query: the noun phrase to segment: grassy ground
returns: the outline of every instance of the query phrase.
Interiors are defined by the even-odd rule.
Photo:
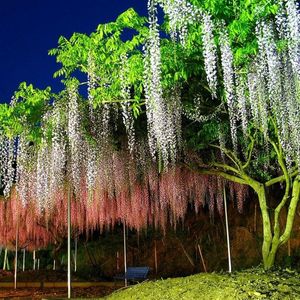
[[[174,300],[195,299],[203,300],[210,299],[214,300],[237,299],[276,299],[280,300],[287,299],[300,299],[300,274],[289,270],[285,270],[267,273],[259,269],[252,269],[246,271],[229,274],[204,273],[187,277],[146,282],[131,287],[125,290],[116,292],[105,298],[108,300],[125,300],[129,299],[140,300],[149,300],[153,299],[158,300],[170,299]]]

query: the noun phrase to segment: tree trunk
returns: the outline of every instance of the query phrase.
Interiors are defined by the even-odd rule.
[[[264,269],[268,270],[274,266],[275,258],[279,247],[284,244],[289,240],[292,229],[297,207],[299,201],[300,187],[299,179],[297,176],[294,180],[293,185],[291,199],[288,208],[288,214],[287,214],[285,227],[282,235],[272,233],[271,228],[270,216],[269,215],[266,198],[265,189],[262,184],[259,189],[255,189],[258,195],[260,207],[262,215],[263,221],[263,236],[262,255],[263,259]],[[276,231],[274,227],[274,232]]]
[[[259,184],[258,186],[254,188],[258,195],[258,197],[263,223],[262,221],[263,227],[263,238],[262,251],[262,255],[264,267],[265,269],[269,269],[274,263],[274,259],[272,260],[270,256],[270,252],[272,240],[272,235],[270,218],[268,210],[267,203],[265,188],[263,184]]]
[[[273,242],[272,245],[272,250],[268,252],[270,253],[265,253],[264,262],[264,269],[267,270],[271,269],[274,265],[276,254],[280,244],[278,243],[280,242]]]

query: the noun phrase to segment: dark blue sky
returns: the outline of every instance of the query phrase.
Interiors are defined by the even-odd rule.
[[[33,0],[2,0],[0,3],[0,36],[1,40],[0,49],[0,102],[9,102],[13,93],[17,88],[20,82],[25,81],[39,88],[44,88],[49,85],[52,86],[54,91],[58,91],[61,87],[58,79],[53,79],[53,74],[58,68],[54,57],[47,55],[49,49],[56,47],[59,36],[63,36],[70,37],[73,32],[89,33],[95,30],[98,24],[108,22],[114,20],[118,15],[129,7],[133,7],[141,14],[146,15],[147,0]]]

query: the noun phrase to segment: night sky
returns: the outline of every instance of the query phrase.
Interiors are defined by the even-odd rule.
[[[90,33],[95,30],[98,24],[113,21],[117,16],[128,8],[133,7],[139,14],[146,15],[147,0],[44,0],[2,0],[0,3],[0,35],[1,39],[0,52],[0,68],[1,72],[0,83],[0,102],[9,102],[13,93],[17,88],[20,82],[25,81],[32,84],[36,87],[43,89],[47,86],[51,86],[54,92],[59,91],[62,87],[59,78],[53,80],[53,74],[59,67],[53,56],[48,56],[48,50],[57,46],[58,37],[62,35],[69,38],[73,32]]]

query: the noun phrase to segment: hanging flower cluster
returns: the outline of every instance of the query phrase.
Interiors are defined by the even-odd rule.
[[[162,7],[166,15],[168,16],[170,29],[171,38],[176,41],[178,40],[183,46],[185,45],[188,33],[188,26],[196,22],[202,18],[202,11],[198,8],[194,6],[186,0],[160,0],[162,1],[157,1]]]
[[[121,96],[124,101],[126,101],[121,103],[122,110],[122,114],[123,122],[125,126],[127,134],[128,140],[128,147],[130,151],[133,155],[134,152],[135,144],[135,137],[134,120],[131,109],[130,104],[130,87],[128,83],[127,84],[128,72],[129,72],[128,67],[127,55],[122,55],[121,58],[120,80],[121,82]]]
[[[31,177],[32,172],[30,172],[30,166],[29,165],[32,160],[30,156],[32,152],[24,136],[22,134],[19,138],[18,148],[17,153],[17,159],[16,182],[16,188],[22,202],[23,206],[25,206],[30,198],[30,193],[33,191],[30,191],[30,187],[32,187],[32,175]]]
[[[8,138],[5,136],[1,136],[0,143],[1,141],[1,147],[0,151],[1,159],[0,157],[1,165],[1,169],[0,176],[1,174],[3,193],[5,197],[8,197],[9,195],[15,179],[15,172],[14,165],[16,161],[17,147],[18,138]],[[15,97],[12,97],[10,104],[11,108],[15,106],[17,101]]]
[[[95,146],[91,144],[88,144],[87,147],[87,154],[86,181],[88,191],[91,192],[94,190],[95,186],[96,179],[97,173],[97,155],[96,151],[97,151]]]
[[[109,144],[111,135],[111,124],[112,118],[116,127],[117,125],[117,121],[119,114],[119,110],[118,105],[104,101],[100,107],[95,106],[93,93],[97,87],[101,84],[105,85],[108,84],[105,80],[97,75],[97,67],[96,63],[95,54],[91,51],[89,51],[87,59],[87,89],[89,106],[89,110],[90,132],[93,137],[97,141],[100,148],[105,148]],[[119,70],[122,72],[124,71],[121,69]]]
[[[50,150],[48,145],[45,140],[42,140],[40,147],[37,154],[36,180],[36,193],[38,205],[38,209],[42,210],[46,207],[51,205],[50,190],[50,168],[51,164],[50,159]]]
[[[54,107],[52,115],[53,122],[51,148],[51,154],[50,152],[51,159],[50,182],[50,190],[55,191],[59,189],[62,185],[64,181],[65,171],[66,166],[65,166],[67,158],[66,155],[67,155],[66,150],[67,150],[66,139],[66,133],[64,129],[63,122],[63,118],[62,113],[57,104],[54,104]]]
[[[111,152],[96,163],[97,174],[92,192],[86,184],[86,178],[82,178],[78,197],[81,201],[75,200],[75,194],[72,194],[71,209],[72,229],[85,234],[91,231],[108,229],[125,220],[129,227],[139,230],[151,225],[165,231],[168,223],[175,226],[184,219],[189,205],[193,205],[198,213],[200,207],[207,206],[212,217],[216,206],[220,214],[223,214],[223,186],[227,187],[233,195],[232,200],[236,199],[239,207],[243,206],[245,193],[244,187],[238,184],[232,185],[214,176],[201,175],[180,167],[171,167],[165,172],[159,174],[156,167],[149,159],[145,161],[143,167],[140,163],[130,159],[131,155],[128,150],[115,151],[111,147]],[[67,231],[67,211],[68,183],[51,193],[51,206],[47,205],[41,210],[35,198],[39,195],[29,193],[25,207],[20,200],[21,195],[14,188],[9,202],[0,202],[0,245],[10,245],[14,242],[17,223],[20,229],[20,244],[28,244],[30,248],[43,247],[54,241],[57,235],[65,236]],[[34,187],[34,182],[29,182],[29,188]]]
[[[18,241],[20,248],[25,247],[30,250],[34,250],[38,248],[45,248],[50,243],[54,241],[54,237],[48,229],[45,221],[42,221],[41,213],[36,202],[37,201],[28,201],[24,207],[18,193],[13,189],[11,193],[10,201],[1,201],[0,206],[0,214],[1,218],[0,223],[1,228],[0,231],[0,243],[8,248],[14,249],[15,245],[16,232],[18,228]],[[32,200],[32,198],[27,199]]]
[[[237,107],[238,117],[241,121],[242,129],[244,136],[247,136],[248,122],[249,117],[248,114],[248,103],[246,93],[247,84],[246,83],[246,78],[242,75],[237,73],[236,76],[236,87]],[[235,142],[237,142],[236,139]],[[237,148],[236,146],[235,149]]]
[[[1,152],[2,156],[3,155],[2,159],[3,163],[2,169],[3,183],[3,193],[6,198],[9,194],[13,185],[13,184],[15,177],[15,171],[13,166],[15,162],[15,150],[16,142],[14,138],[4,138],[4,146]]]
[[[149,14],[149,39],[145,47],[145,69],[144,76],[146,100],[146,108],[148,127],[148,135],[149,145],[152,157],[155,158],[157,153],[161,157],[166,167],[170,161],[175,161],[176,157],[176,141],[177,139],[172,118],[168,112],[167,104],[164,98],[161,82],[161,64],[160,41],[158,26],[157,9],[155,1],[149,0],[148,4]]]
[[[190,3],[186,0],[159,0],[161,1],[155,1],[161,5],[166,15],[168,16],[171,34],[171,38],[174,40],[179,40],[184,47],[188,34],[188,25],[197,23],[202,24],[202,35],[203,47],[204,65],[207,76],[208,85],[214,98],[216,98],[217,86],[217,48],[214,39],[214,26],[211,17],[208,13],[204,12],[198,7]],[[149,15],[151,13],[149,9]]]
[[[233,55],[231,50],[230,43],[227,31],[223,23],[220,34],[220,40],[221,62],[222,66],[224,87],[226,96],[227,103],[230,122],[231,135],[233,143],[233,148],[237,153],[237,107],[235,99],[235,84],[233,60]]]
[[[174,148],[170,152],[174,153],[174,157],[178,151],[179,153],[181,149],[183,144],[182,139],[182,118],[183,110],[181,100],[181,90],[179,86],[176,86],[171,89],[168,99],[167,97],[167,107],[168,113],[170,116],[171,121],[172,125],[172,135],[176,136],[176,141],[173,145],[169,145]]]
[[[97,77],[95,73],[95,71],[96,67],[94,58],[92,53],[90,51],[88,55],[87,68],[88,68],[87,73],[87,89],[89,105],[89,110],[91,122],[94,124],[95,120],[94,113],[94,99],[93,94],[92,94],[97,85]]]
[[[278,130],[280,141],[285,154],[286,161],[289,169],[295,161],[299,166],[300,158],[300,146],[298,137],[300,133],[299,120],[299,78],[297,65],[299,64],[299,45],[300,27],[296,24],[299,24],[299,13],[298,8],[295,2],[288,0],[281,7],[277,15],[276,22],[276,26],[272,23],[268,21],[262,21],[257,24],[256,32],[259,48],[259,53],[257,59],[251,67],[251,72],[248,76],[249,102],[252,108],[252,113],[255,123],[262,128],[266,139],[268,135],[268,119],[270,115],[276,116],[274,121]],[[277,48],[277,38],[288,40],[288,48],[279,52]]]
[[[285,9],[282,5],[282,24],[286,24],[287,30],[283,31],[286,35],[289,45],[289,53],[290,59],[295,77],[296,75],[299,81],[300,75],[300,20],[299,7],[299,3],[292,0],[286,0],[286,2]],[[284,13],[284,9],[287,11]],[[286,20],[284,15],[286,14]]]
[[[92,94],[92,91],[96,88],[97,84],[97,80],[96,69],[95,60],[93,54],[90,52],[89,51],[87,62],[87,80],[88,80],[87,84],[88,84],[87,90],[88,94],[88,98],[90,106],[93,107],[93,102],[94,98]]]
[[[71,163],[70,161],[71,167],[71,175],[74,189],[78,193],[79,189],[81,177],[80,168],[80,164],[82,156],[81,154],[82,146],[82,139],[80,131],[80,116],[78,104],[78,99],[77,88],[75,84],[73,84],[68,87],[69,106],[68,109],[68,135],[70,147]]]
[[[216,67],[217,61],[217,48],[215,44],[213,30],[214,30],[214,26],[210,15],[208,14],[204,14],[203,17],[203,36],[202,34],[203,45],[204,65],[207,77],[208,84],[211,91],[213,97],[216,98],[217,96],[217,65]]]

